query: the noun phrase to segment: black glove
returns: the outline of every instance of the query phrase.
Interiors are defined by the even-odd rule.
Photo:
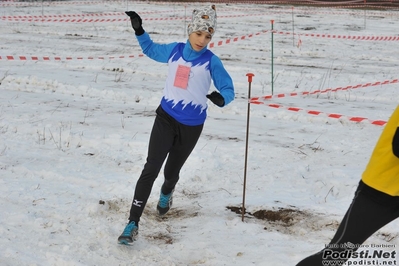
[[[214,91],[210,94],[206,95],[207,98],[211,100],[214,104],[220,107],[223,107],[225,103],[225,101],[222,95],[219,93],[215,91]]]
[[[130,18],[132,27],[134,30],[136,35],[139,36],[143,34],[145,32],[142,26],[142,20],[141,18],[136,12],[132,11],[125,11],[125,12]]]

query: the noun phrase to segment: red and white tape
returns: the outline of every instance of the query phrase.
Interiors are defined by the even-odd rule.
[[[255,0],[251,1],[243,0],[236,1],[222,0],[213,0],[212,3],[235,4],[263,4],[267,5],[276,4],[294,5],[319,6],[323,6],[331,8],[379,8],[383,9],[396,8],[395,5],[399,4],[397,0],[385,1],[373,2],[361,0],[343,1],[336,2],[326,1],[315,1],[307,0],[309,1],[301,0],[303,1],[290,0],[286,1],[282,0],[269,1],[265,0]],[[44,6],[69,5],[87,5],[110,4],[115,3],[124,5],[127,3],[124,1],[66,1],[54,1],[30,2],[26,2],[6,1],[0,4],[0,6]],[[156,2],[157,5],[181,5],[181,2],[168,2]],[[130,3],[139,4],[143,3],[139,1],[127,1]],[[196,2],[210,2],[207,0],[199,0]]]
[[[3,1],[0,6],[27,6],[27,5],[31,6],[52,5],[92,5],[105,4],[116,3],[125,4],[125,1],[117,1],[119,0],[113,1],[69,1],[65,2],[57,1],[30,2]],[[293,1],[280,1],[282,0],[276,1],[248,1],[242,0],[238,1],[220,0],[216,0],[212,2],[225,3],[245,4],[252,3],[268,4],[285,3],[293,3]],[[158,5],[181,5],[181,2],[165,2],[160,1],[155,3]],[[128,3],[142,4],[142,2],[138,1],[128,1]],[[207,0],[200,0],[196,2],[207,2]],[[359,3],[363,0],[357,0]]]
[[[363,117],[351,117],[335,113],[327,113],[319,111],[313,110],[307,110],[297,107],[286,107],[282,105],[279,104],[267,103],[259,101],[251,100],[250,103],[255,104],[262,104],[269,107],[274,108],[280,108],[288,110],[288,111],[297,112],[303,111],[304,112],[311,115],[319,115],[324,114],[329,118],[338,119],[343,118],[347,118],[349,121],[354,122],[360,123],[361,122],[368,122],[373,125],[382,126],[384,126],[387,122],[388,121],[380,120],[371,120],[367,118]]]
[[[75,5],[73,6],[80,5],[94,5],[105,4],[116,3],[125,4],[125,2],[123,1],[119,1],[115,0],[117,1],[40,1],[28,2],[8,1],[3,2],[5,3],[0,3],[0,6],[49,6],[70,5]],[[129,1],[130,3],[134,3],[138,4],[141,2],[137,1]]]
[[[324,93],[342,91],[352,89],[364,88],[374,86],[384,85],[398,83],[399,79],[394,79],[390,80],[386,80],[381,82],[377,82],[371,83],[372,82],[362,84],[352,85],[354,86],[350,85],[345,87],[330,88],[323,90],[308,91],[302,92],[295,92],[279,94],[272,95],[268,95],[257,97],[252,97],[251,100],[252,101],[266,100],[274,98],[294,97],[297,96],[316,95]]]
[[[36,61],[41,60],[48,61],[55,60],[53,61],[72,60],[80,60],[87,59],[91,60],[96,59],[117,59],[143,57],[143,53],[138,55],[105,56],[97,57],[66,57],[56,56],[52,57],[46,56],[16,56],[12,55],[2,56],[0,54],[0,60],[20,60],[24,61],[28,60],[32,60]],[[286,35],[292,33],[286,32],[277,32],[270,30],[264,30],[264,31],[232,38],[215,42],[209,43],[209,48],[220,47],[220,46],[247,39],[269,32],[273,32]],[[392,40],[395,38],[395,40],[399,40],[399,37],[382,37],[354,36],[349,36],[347,37],[338,35],[322,34],[316,34],[315,38],[316,37],[336,38],[345,39],[368,40],[378,41],[385,40]],[[313,34],[309,34],[309,36],[314,37]]]
[[[5,20],[19,20],[23,19],[27,20],[40,19],[66,18],[71,18],[92,17],[115,16],[121,16],[126,17],[126,14],[123,12],[113,12],[109,13],[93,13],[71,14],[65,14],[43,15],[24,15],[4,16],[0,16],[0,19]],[[166,10],[146,11],[140,11],[140,15],[149,14],[172,13],[180,13],[184,12],[184,9],[179,10],[175,9],[170,10]],[[257,10],[258,11],[262,11],[258,8],[243,8],[239,9],[233,9],[234,12],[240,11],[244,11],[244,12]],[[162,20],[162,18],[158,18],[155,20]],[[143,18],[143,20],[148,20],[148,18]],[[190,19],[190,16],[185,18]],[[183,19],[184,17],[179,18]]]
[[[61,61],[82,60],[104,60],[134,58],[143,57],[146,55],[142,54],[137,54],[139,55],[115,56],[103,56],[93,57],[91,56],[87,57],[75,57],[65,56],[67,57],[56,56],[52,57],[48,56],[11,56],[13,55],[5,56],[0,56],[0,60],[7,60],[11,61],[15,60],[28,61],[26,60],[39,61]]]
[[[52,22],[75,23],[79,23],[90,22],[88,23],[97,22],[95,23],[102,22],[116,22],[127,21],[131,20],[128,17],[124,16],[124,18],[102,19],[80,18],[73,18],[75,17],[69,18],[70,17],[64,18],[52,18],[43,16],[41,17],[36,17],[32,16],[32,17],[8,16],[0,17],[2,21],[3,20],[21,22]],[[160,21],[181,20],[188,20],[192,17],[158,17],[156,18],[144,18],[143,21]],[[263,12],[258,14],[246,15],[234,15],[218,16],[218,18],[231,18],[251,16],[264,16]]]
[[[47,15],[31,15],[5,16],[1,16],[0,19],[5,20],[13,20],[24,19],[28,20],[37,19],[60,18],[65,18],[86,17],[93,17],[112,16],[125,15],[126,17],[126,14],[121,12],[116,12],[114,13],[94,13],[74,14],[67,14]]]
[[[378,41],[397,41],[399,40],[399,36],[357,36],[347,35],[325,34],[308,33],[302,34],[297,34],[295,32],[294,35],[298,35],[299,37],[303,37],[303,36],[307,37],[328,38],[336,39],[351,40],[359,40]],[[285,35],[292,35],[293,33],[291,32],[277,31],[273,31],[273,33]]]
[[[209,48],[211,48],[218,47],[223,45],[233,43],[231,42],[236,42],[242,40],[248,39],[261,34],[259,31],[258,33],[245,35],[238,37],[230,38],[225,40],[221,40],[217,42],[213,42],[209,44]],[[264,33],[268,31],[265,31],[261,33]]]
[[[278,98],[311,95],[330,92],[334,92],[342,90],[355,89],[381,85],[394,84],[399,82],[399,79],[393,79],[391,80],[386,80],[381,82],[367,83],[355,85],[354,86],[350,85],[345,87],[338,87],[334,89],[317,90],[309,92],[305,92],[295,93],[297,92],[289,93],[272,95],[268,95],[259,97],[253,97],[250,99],[250,103],[260,105],[264,105],[273,108],[280,108],[285,109],[289,111],[297,112],[302,111],[312,115],[316,115],[325,114],[329,118],[337,119],[344,118],[348,118],[349,121],[354,122],[362,122],[366,121],[374,125],[382,126],[386,124],[387,121],[381,120],[371,120],[367,118],[363,117],[350,117],[339,114],[333,113],[327,113],[319,111],[313,110],[307,110],[297,107],[286,107],[282,105],[273,103],[267,103],[262,100],[268,100],[274,98]]]
[[[12,55],[2,56],[0,54],[0,60],[17,61],[17,60],[24,61],[60,61],[83,60],[96,60],[94,59],[103,60],[122,59],[144,57],[144,54],[140,54],[136,55],[131,55],[109,56],[102,56],[92,57],[94,56],[86,57],[80,56],[76,57],[66,56],[25,56],[27,55],[17,56]],[[230,39],[210,43],[209,46],[211,48],[218,46],[225,45],[223,44],[228,44],[253,37],[262,33],[257,33],[255,34],[250,34],[245,36],[237,37]]]

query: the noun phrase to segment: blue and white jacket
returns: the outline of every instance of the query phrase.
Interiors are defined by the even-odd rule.
[[[162,108],[171,116],[179,122],[185,125],[194,126],[203,124],[206,118],[207,102],[206,94],[208,94],[212,80],[216,88],[223,97],[226,105],[234,99],[234,88],[232,80],[230,76],[225,69],[220,59],[209,50],[205,48],[198,52],[192,49],[191,45],[188,40],[184,43],[157,44],[152,41],[148,33],[147,32],[137,37],[144,54],[157,62],[168,63],[169,69],[161,102]],[[187,86],[183,89],[175,86],[175,79],[177,70],[179,65],[191,68],[190,69]]]

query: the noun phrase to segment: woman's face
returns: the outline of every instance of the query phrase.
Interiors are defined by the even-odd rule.
[[[206,31],[195,31],[197,32],[192,32],[189,36],[189,41],[193,49],[198,52],[208,45],[212,38],[211,34],[210,34]]]

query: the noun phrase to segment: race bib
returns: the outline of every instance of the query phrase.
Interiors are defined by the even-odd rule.
[[[182,65],[178,65],[174,82],[174,86],[183,89],[187,89],[190,72],[191,68],[187,66]]]

